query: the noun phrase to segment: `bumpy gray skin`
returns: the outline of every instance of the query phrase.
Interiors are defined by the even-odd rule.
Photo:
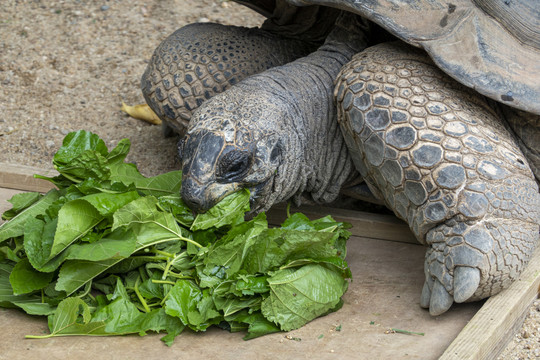
[[[273,68],[261,74],[250,77],[205,103],[194,113],[181,148],[183,167],[182,198],[196,211],[205,211],[227,195],[243,187],[251,189],[251,212],[265,211],[275,203],[308,193],[314,201],[324,203],[334,200],[345,182],[357,175],[350,158],[336,119],[337,114],[332,100],[333,82],[340,69],[357,52],[365,48],[367,41],[368,25],[356,15],[347,15],[350,20],[341,26],[339,31],[330,35],[325,44],[316,52],[284,66]]]
[[[426,55],[402,44],[380,44],[357,55],[341,71],[336,84],[338,118],[355,165],[374,193],[385,200],[387,206],[408,223],[420,242],[429,246],[425,261],[426,280],[420,303],[434,314],[446,311],[452,303],[478,300],[499,292],[517,278],[537,245],[540,219],[540,198],[534,177],[512,134],[504,127],[499,114],[474,92],[451,79],[434,66]]]
[[[206,100],[223,91],[247,77],[273,67],[284,64],[306,55],[316,49],[316,43],[275,35],[263,29],[228,26],[211,23],[191,24],[177,30],[161,43],[156,49],[142,78],[141,86],[146,102],[156,113],[167,127],[179,134],[184,133],[194,110]]]
[[[323,47],[309,56],[251,77],[204,103],[192,117],[183,147],[183,199],[195,210],[204,211],[229,194],[241,188],[251,189],[253,212],[265,210],[277,202],[307,194],[314,200],[322,203],[334,200],[345,183],[361,174],[373,192],[410,225],[420,242],[429,246],[425,263],[426,282],[421,297],[421,305],[429,308],[432,315],[444,313],[453,303],[477,300],[497,293],[518,276],[538,243],[540,216],[540,198],[537,185],[525,158],[511,134],[504,127],[499,113],[491,109],[483,98],[444,75],[423,55],[403,46],[383,45],[359,53],[337,76],[342,67],[366,42],[361,35],[336,30]],[[337,78],[337,110],[334,104],[333,81]]]

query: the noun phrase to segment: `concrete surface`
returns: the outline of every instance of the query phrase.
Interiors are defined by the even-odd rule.
[[[287,333],[274,334],[248,341],[242,340],[243,333],[232,334],[214,327],[205,333],[183,332],[170,348],[159,341],[160,335],[112,337],[68,337],[39,340],[24,339],[25,334],[41,334],[47,332],[47,319],[32,317],[14,309],[0,309],[0,359],[116,359],[310,359],[435,359],[439,357],[480,307],[481,303],[456,305],[447,313],[434,318],[418,306],[423,280],[423,267],[424,247],[417,245],[353,237],[348,242],[348,258],[354,278],[344,298],[345,305],[337,312],[315,320],[300,329]],[[6,201],[15,191],[0,188],[0,212],[10,207]],[[424,332],[424,336],[386,332],[391,328],[420,332]],[[335,326],[342,326],[338,332]]]

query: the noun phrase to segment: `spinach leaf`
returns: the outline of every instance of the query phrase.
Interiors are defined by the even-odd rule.
[[[57,255],[74,242],[79,239],[101,222],[104,218],[95,207],[88,202],[81,199],[77,199],[68,202],[63,205],[58,214],[58,221],[53,243],[51,247],[49,258],[50,259]]]
[[[33,291],[42,289],[48,285],[53,280],[54,274],[52,273],[45,273],[35,270],[31,265],[28,259],[23,259],[17,263],[11,271],[9,278],[13,291],[14,295],[24,294],[33,292]]]
[[[156,177],[147,178],[140,174],[135,165],[126,163],[121,163],[110,167],[111,173],[110,179],[113,181],[120,182],[126,185],[130,185],[132,184],[142,193],[146,195],[160,196],[165,195],[175,194],[179,193],[181,185],[181,171],[174,171],[155,176]]]
[[[18,214],[9,221],[1,225],[0,226],[0,243],[8,239],[17,237],[23,235],[27,221],[42,213],[54,202],[58,199],[60,195],[59,191],[52,189],[45,196]]]
[[[49,316],[49,324],[50,334],[38,336],[25,336],[28,338],[48,338],[56,336],[75,335],[108,335],[104,330],[105,326],[105,322],[92,322],[89,306],[81,299],[76,297],[69,297],[62,301],[58,306],[54,314]]]
[[[191,231],[200,230],[205,230],[214,227],[218,228],[227,225],[235,225],[240,223],[243,221],[245,212],[249,211],[249,191],[245,189],[228,196],[206,212],[207,213],[198,214],[191,226]]]
[[[8,210],[2,214],[2,219],[9,220],[16,216],[18,213],[27,208],[39,200],[43,195],[37,192],[28,192],[24,193],[15,194],[8,202],[12,203],[12,208]]]
[[[339,304],[341,297],[347,289],[348,284],[340,274],[323,266],[314,264],[309,264],[297,269],[286,269],[275,272],[268,280],[271,291],[269,296],[263,301],[261,309],[263,315],[269,320],[279,324],[281,329],[285,331],[293,330],[318,317],[325,314]]]

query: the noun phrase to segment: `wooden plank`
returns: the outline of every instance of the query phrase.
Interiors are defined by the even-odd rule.
[[[484,305],[464,328],[443,354],[440,360],[459,360],[492,359],[502,352],[516,332],[521,327],[529,307],[540,292],[540,247],[534,254],[529,264],[518,280],[513,283],[510,287],[499,294],[488,299]]]
[[[405,222],[392,215],[385,215],[345,209],[317,206],[301,206],[300,208],[296,207],[291,207],[290,212],[302,212],[311,219],[319,218],[331,214],[335,220],[349,223],[353,226],[350,230],[353,235],[363,237],[416,244],[420,244]],[[270,224],[278,225],[286,219],[286,204],[278,204],[268,211],[267,216]]]
[[[41,179],[34,178],[34,174],[44,175],[49,177],[56,176],[57,172],[53,170],[48,170],[27,166],[16,164],[0,163],[0,187],[28,191],[33,191],[46,192],[55,186],[51,183]]]

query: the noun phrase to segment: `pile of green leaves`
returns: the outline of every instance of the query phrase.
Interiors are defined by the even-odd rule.
[[[149,178],[142,176],[134,165],[124,162],[131,143],[125,138],[110,153],[99,136],[81,130],[67,135],[52,162],[60,175],[53,178],[40,177],[55,183],[56,188],[44,195],[32,192],[15,195],[10,201],[13,207],[2,215],[6,221],[0,228],[0,306],[19,308],[32,315],[48,316],[50,334],[32,337],[40,338],[69,335],[118,335],[136,333],[143,335],[149,331],[168,333],[162,339],[168,345],[185,327],[202,332],[213,324],[234,331],[247,330],[247,339],[282,330],[286,331],[298,328],[315,318],[339,308],[351,274],[344,259],[346,251],[345,242],[349,235],[345,224],[336,222],[329,217],[313,221],[298,213],[288,217],[280,228],[269,228],[264,212],[247,222],[243,216],[249,209],[249,193],[245,190],[228,196],[205,214],[194,215],[179,197],[182,173],[175,171]]]

